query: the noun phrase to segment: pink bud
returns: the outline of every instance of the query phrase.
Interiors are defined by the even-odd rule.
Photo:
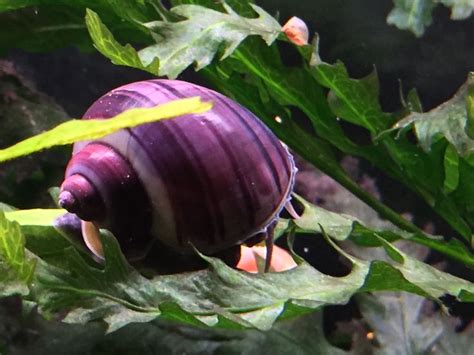
[[[308,44],[309,34],[307,26],[304,21],[294,15],[293,17],[289,19],[282,29],[285,34],[290,41],[299,46],[302,46]]]

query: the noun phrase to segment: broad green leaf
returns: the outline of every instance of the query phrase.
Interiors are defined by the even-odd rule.
[[[330,89],[329,102],[334,101],[331,107],[333,111],[345,119],[367,128],[372,134],[373,143],[369,154],[361,154],[360,150],[355,150],[351,153],[368,159],[391,176],[402,182],[419,195],[459,233],[464,238],[470,242],[472,233],[470,226],[474,209],[464,207],[451,196],[447,196],[444,187],[446,173],[444,157],[446,150],[446,141],[438,139],[431,142],[430,150],[424,150],[411,142],[406,134],[406,126],[414,122],[410,118],[404,119],[398,128],[403,128],[395,138],[387,125],[391,124],[393,117],[382,112],[377,98],[378,92],[377,83],[370,77],[358,80],[350,79],[342,63],[331,65],[323,63],[319,57],[316,43],[305,51],[313,51],[310,56],[306,53],[313,74],[317,80]],[[392,222],[400,227],[410,231],[416,231],[410,226],[401,224],[396,215],[377,206],[377,202],[364,199],[368,204]],[[447,171],[449,178],[455,177],[454,171]],[[360,193],[355,189],[349,189],[359,197]],[[462,174],[460,175],[459,185],[464,181]],[[454,128],[455,135],[460,130]],[[425,114],[414,113],[410,116]],[[333,178],[334,173],[328,172]],[[460,213],[463,208],[466,213]],[[463,130],[460,134],[466,135]]]
[[[179,22],[168,22],[158,21],[146,24],[154,33],[156,44],[143,49],[139,53],[141,59],[144,64],[148,65],[158,58],[160,63],[160,75],[165,75],[173,79],[194,62],[197,70],[209,65],[219,50],[223,50],[221,60],[229,56],[246,37],[253,35],[257,35],[264,39],[269,46],[281,32],[281,28],[277,21],[257,5],[252,5],[253,10],[258,14],[258,18],[247,18],[239,16],[232,8],[224,3],[223,5],[227,13],[223,13],[203,7],[194,5],[182,5],[172,8],[171,13],[187,19]]]
[[[61,234],[55,227],[55,220],[67,212],[61,209],[33,209],[31,210],[19,210],[5,213],[5,218],[12,222],[19,223],[22,232],[26,239],[26,248],[37,256],[50,262],[54,262],[53,258],[57,256],[60,262],[63,257],[64,249],[70,247],[70,243]]]
[[[389,114],[382,112],[380,104],[378,100],[379,90],[378,78],[375,71],[367,77],[357,80],[351,79],[343,63],[339,62],[333,65],[322,62],[318,53],[318,44],[314,44],[314,52],[310,60],[312,68],[312,73],[319,83],[331,90],[328,99],[330,105],[333,112],[339,117],[350,122],[368,129],[372,134],[376,134],[387,128],[392,120]]]
[[[15,11],[8,11],[0,6],[0,53],[4,53],[11,48],[21,48],[27,51],[49,51],[74,45],[85,51],[89,51],[93,49],[90,37],[83,19],[87,8],[99,13],[102,20],[119,40],[125,40],[138,44],[145,44],[150,42],[151,38],[146,29],[133,19],[139,18],[145,22],[157,17],[153,11],[146,11],[149,7],[144,7],[143,1],[109,0],[90,1],[86,0],[33,0],[29,1],[6,1],[11,5],[15,3]]]
[[[402,180],[405,176],[382,147],[360,146],[352,142],[343,132],[337,120],[329,110],[320,85],[311,76],[309,71],[305,69],[283,66],[279,58],[279,51],[274,47],[268,47],[259,41],[250,38],[237,49],[231,57],[206,71],[205,75],[220,91],[235,99],[250,109],[266,123],[285,142],[298,154],[334,179],[395,224],[412,231],[417,229],[409,226],[396,214],[364,191],[346,175],[334,158],[329,145],[339,150],[368,159],[388,173]],[[295,107],[302,111],[311,121],[318,136],[313,137],[305,132],[288,117]],[[410,174],[421,181],[426,181],[425,176],[434,181],[431,167],[421,170],[426,165],[431,164],[430,160],[420,159],[415,161],[420,167]],[[419,148],[404,159],[404,163],[411,164],[413,156],[419,154]],[[426,173],[420,175],[419,170]],[[300,111],[297,116],[301,117]]]
[[[471,0],[394,0],[394,7],[388,15],[387,19],[387,23],[397,26],[400,29],[409,30],[419,37],[423,35],[425,30],[432,22],[432,13],[434,8],[440,4],[442,4],[451,9],[451,19],[456,20],[463,20],[469,17],[474,10],[474,2]]]
[[[474,266],[474,255],[461,242],[453,240],[448,243],[441,238],[420,233],[408,233],[397,229],[391,230],[377,230],[375,231],[364,226],[361,221],[351,216],[328,211],[315,205],[309,203],[296,195],[297,200],[304,206],[304,212],[299,219],[293,220],[293,223],[298,227],[297,231],[304,233],[322,233],[321,227],[332,238],[336,240],[342,241],[350,238],[354,242],[361,246],[369,246],[373,247],[383,245],[378,237],[380,237],[390,242],[400,239],[409,240],[429,247],[453,258],[457,259],[467,265]]]
[[[464,157],[474,152],[474,140],[470,138],[466,132],[466,127],[468,126],[467,99],[472,96],[468,94],[474,83],[474,74],[471,74],[466,82],[450,100],[428,112],[424,113],[414,113],[400,121],[394,126],[397,128],[402,128],[413,124],[419,141],[424,150],[429,151],[434,142],[439,139],[440,136],[444,137],[453,145],[460,156]]]
[[[104,0],[112,8],[113,8],[115,12],[121,18],[133,22],[137,24],[145,22],[149,19],[148,12],[145,0]]]
[[[269,329],[277,319],[298,315],[328,304],[345,304],[355,293],[387,290],[407,291],[436,299],[447,293],[465,301],[474,299],[474,284],[447,274],[411,257],[387,241],[379,241],[394,258],[372,258],[369,250],[367,260],[346,255],[352,263],[352,271],[345,277],[333,277],[322,273],[303,262],[294,269],[279,273],[251,274],[228,267],[221,260],[202,256],[209,264],[209,269],[195,272],[145,278],[126,263],[114,238],[105,233],[103,237],[106,262],[102,268],[95,268],[73,249],[65,249],[63,257],[67,264],[59,267],[40,262],[35,292],[42,311],[48,314],[69,310],[64,321],[72,323],[82,323],[102,319],[108,323],[110,333],[132,322],[148,322],[158,317],[193,325],[206,325],[218,328],[248,328]],[[326,214],[327,221],[320,219],[306,222],[306,232],[332,224],[331,235],[342,237],[341,232],[349,217],[336,218],[335,214]]]
[[[109,120],[72,120],[64,123],[48,131],[27,139],[9,148],[0,150],[0,162],[12,159],[58,145],[65,145],[73,143],[77,141],[100,138],[117,130],[163,119],[168,119],[182,115],[205,112],[210,109],[211,103],[202,103],[198,97],[173,101],[153,108],[139,108],[126,111]]]
[[[77,252],[70,250],[65,257],[68,261],[68,269],[60,269],[47,265],[41,264],[36,292],[40,295],[39,303],[43,311],[58,311],[72,309],[64,320],[74,323],[83,323],[96,319],[104,319],[109,325],[110,332],[132,322],[146,322],[159,316],[172,318],[177,312],[176,307],[165,307],[165,303],[179,305],[181,322],[192,324],[207,324],[219,327],[256,327],[260,329],[269,329],[275,320],[284,313],[285,303],[289,305],[294,302],[308,308],[315,308],[328,303],[335,304],[345,304],[351,295],[361,287],[368,271],[368,265],[356,265],[349,277],[337,278],[322,274],[305,263],[285,273],[271,273],[255,275],[232,269],[217,259],[208,258],[210,269],[191,273],[156,277],[150,280],[145,278],[126,264],[115,241],[105,236],[106,263],[103,270],[93,268],[87,265]]]
[[[318,349],[318,354],[345,354],[346,352],[333,346],[326,340],[323,327],[323,312],[319,311],[293,319],[278,322],[271,330],[264,332],[252,329],[242,330],[199,328],[161,319],[146,323],[133,323],[105,336],[101,322],[94,322],[86,325],[70,324],[44,320],[38,315],[30,316],[27,323],[29,331],[34,332],[35,337],[22,338],[16,337],[9,342],[9,347],[20,353],[28,354],[37,353],[39,348],[45,354],[74,354],[97,353],[104,351],[108,353],[127,354],[135,353],[192,354],[247,354],[259,352],[263,349],[267,352],[282,354],[307,354],[314,353],[314,349]],[[0,302],[0,314],[4,325],[10,329],[14,328],[19,322],[20,314],[16,319],[11,316],[11,310],[6,304],[4,312]]]
[[[0,12],[12,10],[35,4],[39,1],[37,0],[0,0]]]
[[[114,12],[122,19],[138,23],[139,21],[143,22],[150,18],[151,13],[146,6],[144,0],[97,0],[93,1],[87,0],[76,0],[72,2],[68,0],[0,0],[0,13],[2,12],[34,6],[40,6],[44,5],[48,6],[67,7],[74,9],[79,9],[83,10],[88,7],[100,9],[101,12]]]
[[[3,24],[0,27],[0,53],[5,54],[12,48],[20,48],[31,52],[48,51],[73,45],[77,45],[80,49],[89,51],[93,49],[90,40],[83,18],[83,11],[75,8],[56,6],[42,6],[33,8],[24,8],[9,12],[0,13],[0,22]]]
[[[316,141],[306,134],[306,139],[301,139],[305,132],[292,122],[275,130],[280,137],[285,136],[285,141],[297,152],[320,168],[373,206],[378,211],[391,216],[392,220],[403,221],[396,217],[396,213],[383,206],[357,186],[342,170],[334,160],[325,140],[331,142],[337,149],[364,157],[383,166],[383,169],[400,178],[403,174],[396,170],[393,163],[386,157],[386,152],[368,147],[358,146],[345,136],[338,122],[329,110],[322,90],[318,83],[308,75],[308,70],[297,68],[288,68],[280,64],[278,51],[261,45],[255,46],[255,37],[247,39],[245,43],[235,50],[229,58],[220,65],[218,77],[214,76],[213,82],[218,84],[221,90],[245,104],[256,113],[261,116],[263,120],[273,128],[279,126],[271,123],[275,116],[286,118],[291,107],[295,106],[301,110],[309,117],[317,132],[323,138]],[[262,99],[266,101],[271,97],[281,105],[273,108],[266,102],[251,104],[254,99],[250,99],[255,89],[243,89],[250,82],[255,84]],[[183,28],[194,35],[196,32],[192,18],[174,23],[166,22],[157,22],[168,28]],[[229,16],[230,9],[226,7],[228,13],[224,14],[211,10],[191,5],[183,6],[178,9],[198,9],[203,12],[210,11],[218,17]],[[168,55],[173,55],[176,45],[176,40],[167,50],[160,41],[159,50],[164,49]],[[235,85],[235,76],[252,74],[252,77],[236,79],[245,81],[244,85]],[[239,21],[246,22],[251,21],[232,12],[232,17]],[[205,47],[198,45],[191,51],[191,56],[202,51]],[[423,190],[421,193],[430,197],[432,192]],[[209,2],[191,1],[195,3],[210,5]],[[408,230],[416,230],[414,228],[402,223]],[[197,44],[187,41],[186,48],[191,48],[190,44]],[[282,133],[291,126],[292,133],[287,132]],[[419,176],[419,181],[425,181],[424,176]],[[163,68],[163,58],[159,57],[162,68]],[[419,170],[411,175],[418,176]],[[153,23],[147,25],[152,27]]]
[[[281,27],[272,17],[259,7],[255,5],[251,5],[258,18],[249,18],[241,16],[225,3],[221,4],[227,13],[222,13],[208,8],[194,5],[182,5],[174,7],[168,15],[185,20],[176,22],[162,21],[155,21],[143,23],[136,23],[138,27],[145,26],[149,28],[156,43],[144,48],[137,53],[129,44],[123,46],[114,38],[112,34],[102,22],[97,14],[90,10],[87,11],[86,21],[89,32],[97,49],[116,64],[129,66],[148,71],[156,75],[165,75],[173,79],[189,66],[195,62],[197,71],[210,63],[219,51],[223,50],[221,60],[232,53],[239,44],[248,36],[257,35],[264,39],[268,44],[272,43],[281,32]],[[250,7],[242,5],[236,2],[231,2],[242,11],[247,14]]]
[[[465,302],[472,302],[472,298],[474,289],[474,283],[455,277],[419,260],[420,258],[420,246],[402,241],[391,243],[386,242],[382,247],[374,248],[358,248],[351,244],[346,245],[346,249],[360,260],[371,263],[371,271],[362,290],[367,292],[368,291],[384,288],[388,290],[398,291],[402,290],[417,294],[426,297],[439,298],[446,294],[449,294]],[[403,260],[394,260],[387,252],[387,246],[390,246],[391,252],[397,252],[397,259],[401,258]]]
[[[436,146],[429,154],[402,137],[395,139],[391,137],[382,137],[384,144],[366,147],[357,146],[344,135],[337,122],[326,109],[327,106],[316,93],[322,93],[319,86],[305,71],[283,66],[278,59],[279,51],[249,39],[228,59],[205,70],[205,76],[221,91],[246,106],[265,122],[270,128],[298,154],[343,185],[382,215],[393,223],[407,230],[416,231],[395,213],[380,205],[379,201],[373,199],[352,182],[340,168],[326,142],[345,152],[366,158],[390,175],[400,180],[422,196],[468,240],[472,235],[469,226],[457,210],[454,201],[447,199],[442,190],[444,179],[443,157],[439,152],[444,154],[446,147],[444,143]],[[313,123],[318,136],[312,137],[298,127],[288,116],[286,110],[293,106],[297,107],[307,115]],[[418,240],[446,253],[452,250],[439,240],[433,242],[429,239],[419,238]],[[270,97],[265,100],[260,93],[262,87],[255,84],[259,79]],[[351,80],[352,90],[365,90],[365,84],[358,85],[356,80]],[[358,94],[350,98],[348,105],[357,106]],[[415,109],[420,108],[416,101],[410,97]],[[373,109],[383,115],[376,102]],[[247,78],[250,73],[254,79],[253,83]],[[277,115],[279,121],[274,120]]]
[[[12,222],[16,222],[22,227],[32,226],[45,227],[53,226],[55,219],[67,212],[62,209],[33,209],[31,210],[18,210],[5,212],[5,218]]]
[[[474,141],[469,137],[470,123],[468,111],[473,83],[472,75],[470,75],[465,85],[462,86],[453,98],[427,113],[413,113],[396,124],[395,128],[406,129],[413,125],[420,145],[427,154],[443,164],[437,169],[425,170],[430,172],[443,171],[443,184],[433,196],[434,200],[431,204],[435,206],[435,210],[443,216],[458,231],[468,240],[472,243],[471,237],[472,232],[469,226],[474,222],[474,205],[473,201],[474,191],[471,182],[474,175],[474,167],[471,161],[473,155]],[[433,180],[427,179],[428,185],[435,185]]]
[[[97,50],[110,59],[114,64],[128,66],[144,70],[156,75],[159,73],[159,62],[158,58],[155,58],[146,65],[143,64],[137,52],[130,44],[122,45],[117,41],[107,27],[102,22],[98,14],[87,8],[86,21],[87,27],[91,37]]]
[[[0,212],[0,296],[7,296],[15,293],[28,294],[28,284],[32,279],[35,268],[35,261],[30,259],[25,253],[24,244],[25,246],[25,240],[18,224],[7,220],[2,212]]]
[[[426,27],[432,23],[432,9],[436,6],[435,1],[431,0],[394,0],[395,7],[392,9],[387,18],[387,23],[396,26],[400,29],[409,30],[415,34],[418,37],[422,36]]]
[[[407,255],[400,250],[397,250],[399,254],[403,257],[404,261],[403,263],[393,263],[392,266],[399,271],[400,271],[404,278],[414,285],[418,287],[432,297],[436,297],[438,298],[446,294],[449,294],[467,301],[474,295],[474,284],[468,281],[456,277],[441,271],[432,266]],[[471,295],[465,294],[466,292]]]
[[[222,2],[217,2],[213,0],[170,0],[172,6],[185,5],[197,5],[212,9],[221,12],[226,12]],[[239,14],[246,17],[252,17],[255,15],[255,11],[253,10],[252,5],[256,2],[253,0],[242,1],[240,0],[229,0],[224,2]]]

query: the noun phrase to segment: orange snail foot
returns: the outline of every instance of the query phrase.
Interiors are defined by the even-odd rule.
[[[239,269],[252,273],[258,273],[264,271],[259,269],[259,264],[262,265],[265,263],[259,263],[259,260],[265,261],[266,259],[267,251],[265,246],[252,246],[254,247],[241,246],[241,257],[236,267]],[[269,271],[279,272],[291,269],[297,266],[289,252],[284,249],[274,245],[273,248],[271,261]]]
[[[252,273],[264,272],[263,265],[268,266],[268,270],[266,271],[278,272],[289,270],[297,266],[297,265],[288,251],[275,245],[272,246],[271,257],[269,265],[266,261],[268,254],[267,246],[257,246],[249,247],[242,245],[240,248],[240,258],[235,268]],[[84,241],[88,248],[100,262],[104,260],[103,246],[100,237],[100,233],[98,228],[94,223],[86,221],[81,221],[81,228]],[[262,269],[259,269],[259,265]]]

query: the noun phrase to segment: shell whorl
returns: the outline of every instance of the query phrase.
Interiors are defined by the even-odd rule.
[[[199,96],[205,101],[213,101],[213,108],[204,114],[184,116],[120,131],[97,141],[75,144],[73,157],[68,167],[60,198],[64,205],[78,206],[77,188],[67,189],[67,182],[81,176],[92,186],[83,189],[85,202],[98,201],[87,213],[101,215],[98,219],[85,216],[102,227],[109,228],[114,234],[123,232],[153,236],[169,246],[183,252],[192,252],[189,242],[205,253],[212,253],[239,243],[266,228],[276,217],[288,199],[291,191],[295,172],[293,160],[287,150],[271,132],[249,111],[233,101],[211,90],[181,81],[163,80],[150,80],[122,86],[106,94],[90,107],[83,118],[110,118],[128,109],[136,107],[149,107],[183,97]],[[105,163],[90,158],[99,150],[115,157]],[[129,174],[133,183],[118,179]],[[140,228],[123,227],[131,224],[143,224]],[[131,208],[136,209],[135,217],[130,218]],[[123,203],[123,196],[127,196],[127,202]]]

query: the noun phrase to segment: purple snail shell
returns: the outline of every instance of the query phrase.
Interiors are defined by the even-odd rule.
[[[155,238],[179,253],[193,253],[192,245],[205,254],[212,254],[242,243],[271,225],[290,198],[296,169],[292,158],[287,149],[262,122],[248,110],[230,99],[212,90],[179,80],[148,80],[129,84],[115,89],[101,97],[86,112],[82,119],[99,118],[107,119],[131,108],[150,107],[176,99],[197,96],[213,103],[212,109],[202,114],[183,116],[119,131],[95,141],[79,142],[74,145],[73,155],[67,167],[59,198],[59,204],[82,220],[83,236],[89,249],[102,259],[101,243],[97,243],[97,228],[106,228],[114,234],[127,257],[127,250],[140,250],[144,252]]]

